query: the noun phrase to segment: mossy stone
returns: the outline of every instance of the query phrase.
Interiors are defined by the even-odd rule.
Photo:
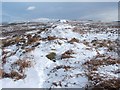
[[[56,56],[56,53],[54,52],[52,52],[47,55],[46,56],[47,58],[54,61]]]

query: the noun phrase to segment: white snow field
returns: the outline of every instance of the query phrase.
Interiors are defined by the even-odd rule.
[[[1,60],[2,65],[0,73],[2,74],[2,78],[0,80],[1,88],[81,88],[100,87],[107,88],[110,84],[111,88],[120,88],[120,85],[115,84],[120,82],[118,78],[120,71],[119,67],[120,61],[118,61],[117,46],[117,40],[118,36],[117,32],[118,28],[114,27],[109,27],[109,23],[96,22],[84,21],[86,22],[80,21],[72,21],[61,20],[54,22],[44,22],[46,28],[40,29],[40,25],[38,22],[27,24],[29,28],[33,30],[24,31],[21,35],[21,32],[24,30],[14,32],[15,28],[19,29],[20,28],[24,29],[26,24],[21,24],[19,23],[15,25],[7,26],[2,26],[6,31],[6,32],[3,31],[3,34],[8,33],[7,36],[3,36],[3,38],[0,38],[3,42],[2,43],[2,49],[0,50],[2,61]],[[7,32],[13,30],[12,35]],[[110,81],[110,80],[114,80],[114,83]],[[11,29],[12,26],[14,29]]]

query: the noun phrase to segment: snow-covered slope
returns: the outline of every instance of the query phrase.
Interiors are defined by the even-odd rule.
[[[118,79],[117,75],[120,73],[115,73],[112,71],[117,71],[120,63],[117,59],[117,54],[115,50],[114,50],[117,46],[115,42],[115,41],[118,37],[118,35],[110,32],[107,33],[103,32],[104,33],[87,32],[83,30],[84,33],[80,33],[75,31],[74,30],[76,26],[68,22],[60,22],[62,21],[52,24],[51,28],[44,29],[43,31],[37,30],[33,31],[28,31],[24,35],[16,36],[11,39],[6,39],[8,43],[4,43],[4,39],[3,39],[2,60],[2,71],[3,77],[0,81],[1,83],[2,81],[2,88],[85,88],[93,86],[96,84],[98,85],[105,81],[103,76],[101,75],[108,76],[106,80],[113,79]],[[101,81],[95,82],[99,79],[97,78],[101,78]],[[96,80],[92,79],[96,77]],[[86,23],[83,24],[86,25]],[[9,43],[12,42],[14,43]]]

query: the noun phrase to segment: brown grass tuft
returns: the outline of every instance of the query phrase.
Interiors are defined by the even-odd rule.
[[[95,60],[91,60],[84,63],[85,66],[87,66],[87,68],[93,70],[97,70],[98,67],[102,65],[107,65],[120,64],[120,60],[112,59],[110,59],[106,58],[108,59]]]
[[[120,80],[115,78],[113,79],[106,80],[100,83],[93,88],[99,88],[100,87],[104,89],[113,89],[111,88],[116,89],[120,89]]]
[[[30,68],[31,66],[31,61],[25,60],[17,60],[16,62],[11,65],[14,65],[19,66],[19,72],[22,73],[23,73],[26,68]]]
[[[80,27],[79,26],[75,26],[77,27],[73,28],[73,32],[76,32],[80,34],[86,34],[86,31]]]
[[[50,40],[54,40],[58,38],[54,36],[48,36],[47,38],[50,42]]]
[[[16,81],[16,80],[23,79],[27,76],[25,74],[21,74],[16,71],[10,71],[12,72],[8,73],[3,72],[2,78],[10,78]]]
[[[120,84],[118,83],[120,83],[120,79],[118,78],[109,78],[109,76],[105,75],[101,75],[97,72],[96,72],[101,65],[107,65],[105,66],[109,65],[120,64],[120,60],[113,58],[109,57],[105,58],[102,57],[102,58],[98,56],[96,57],[95,58],[91,60],[86,62],[83,64],[87,70],[87,72],[85,73],[88,78],[89,82],[90,80],[89,85],[85,88],[89,89],[88,88],[94,89],[101,88],[104,90],[104,89],[109,90],[107,89],[115,88],[115,90],[119,88],[120,88]],[[112,73],[119,73],[119,70],[116,71]]]
[[[25,60],[18,60],[12,64],[11,65],[12,69],[10,73],[7,73],[3,71],[5,70],[1,71],[2,77],[3,78],[10,78],[14,80],[24,79],[26,77],[25,73],[25,69],[28,68],[30,68],[32,66],[31,61]]]
[[[61,59],[70,58],[74,58],[74,57],[70,55],[72,54],[76,54],[72,51],[74,50],[69,50],[65,52],[64,52],[61,57]]]
[[[1,79],[3,74],[3,70],[1,68],[0,70],[0,79]]]
[[[73,38],[69,41],[68,42],[68,43],[72,43],[73,44],[75,42],[79,43],[79,40],[75,38]]]

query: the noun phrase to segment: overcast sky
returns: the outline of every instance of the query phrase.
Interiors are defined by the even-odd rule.
[[[5,2],[119,2],[119,0],[0,0],[0,1]]]
[[[60,19],[90,19],[95,20],[110,21],[114,21],[118,19],[118,3],[116,2],[83,2],[55,2],[57,3],[53,2],[3,2],[2,5],[2,21],[5,22],[11,22],[25,20],[30,20],[39,18],[43,18]]]

